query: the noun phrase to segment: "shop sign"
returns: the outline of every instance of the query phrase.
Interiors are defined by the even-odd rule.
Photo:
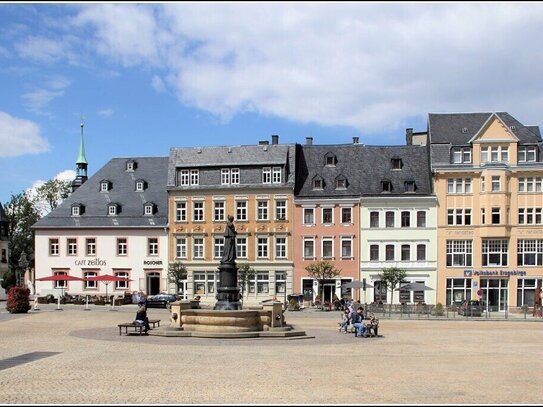
[[[526,276],[528,272],[520,270],[464,270],[464,277],[479,276]]]
[[[144,260],[143,263],[144,266],[156,266],[160,265],[161,267],[162,263],[163,265],[162,260]]]
[[[76,266],[106,266],[106,260],[102,260],[98,258],[94,258],[90,259],[79,259],[74,262]]]

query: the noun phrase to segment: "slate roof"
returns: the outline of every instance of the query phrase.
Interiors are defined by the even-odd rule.
[[[294,168],[295,170],[295,144],[267,144],[265,145],[206,146],[202,147],[172,148],[170,150],[167,185],[170,189],[176,187],[176,169],[181,168],[194,169],[206,167],[239,167],[275,165],[276,166],[287,166],[287,175],[286,184],[293,187],[295,179]],[[192,188],[199,189],[209,187],[209,185],[202,185]]]
[[[47,228],[115,228],[134,227],[143,228],[164,227],[168,226],[168,198],[166,188],[168,157],[139,157],[141,158],[113,158],[67,198],[61,205],[33,225],[34,229]],[[108,216],[107,211],[108,203],[120,203],[122,212],[115,216]],[[156,206],[157,212],[152,216],[145,216],[143,211],[145,202],[153,202]],[[84,213],[80,216],[72,216],[71,208],[74,203],[84,204]],[[141,192],[135,191],[135,182],[139,179],[144,179],[147,183],[147,188]],[[106,192],[100,192],[100,182],[104,178],[111,182],[112,188]],[[126,162],[132,159],[138,164],[133,172],[126,172]]]
[[[538,126],[525,126],[506,112],[486,112],[484,113],[465,113],[429,114],[428,124],[430,144],[443,143],[449,143],[453,145],[468,145],[471,138],[477,134],[482,127],[493,114],[496,114],[519,140],[520,144],[534,144],[542,142]],[[462,131],[463,127],[468,130],[464,133]],[[510,128],[514,125],[514,129]]]
[[[296,198],[335,197],[386,196],[428,195],[432,193],[427,147],[415,145],[403,146],[367,146],[360,144],[350,144],[346,145],[300,145],[297,163],[297,178],[295,192]],[[335,179],[342,174],[347,180],[347,186],[345,190],[336,189]],[[331,151],[337,158],[336,166],[326,166],[324,156]],[[404,182],[410,180],[415,181],[416,189],[415,193],[406,193],[404,189]],[[313,190],[313,180],[315,176],[320,177],[324,180],[324,186],[322,190]],[[392,158],[398,158],[402,160],[403,166],[401,170],[392,170]],[[393,191],[384,193],[381,183],[384,179],[392,182]]]

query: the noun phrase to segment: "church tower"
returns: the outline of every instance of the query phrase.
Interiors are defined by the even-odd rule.
[[[72,182],[72,193],[85,182],[88,180],[87,173],[87,169],[88,163],[85,154],[83,131],[84,125],[82,120],[80,125],[81,129],[80,144],[79,153],[78,157],[76,161],[76,178]]]

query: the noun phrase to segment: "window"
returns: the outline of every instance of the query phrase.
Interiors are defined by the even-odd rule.
[[[112,216],[117,215],[117,206],[113,204],[108,206],[108,215]]]
[[[214,240],[214,257],[217,258],[222,258],[224,251],[224,237],[215,237]]]
[[[520,307],[524,305],[533,306],[535,299],[536,287],[541,287],[543,283],[542,279],[533,279],[519,278],[517,281],[517,306]]]
[[[238,168],[232,168],[230,174],[231,174],[231,178],[230,180],[231,184],[236,185],[240,184],[240,169]]]
[[[237,258],[246,258],[247,256],[247,238],[245,237],[237,237],[236,240],[236,246],[237,252],[236,254]]]
[[[415,181],[405,181],[404,186],[404,191],[407,192],[415,192],[416,188],[416,186]]]
[[[395,249],[394,245],[389,244],[385,246],[385,260],[388,261],[394,261],[395,257]]]
[[[392,211],[387,211],[385,214],[386,227],[389,228],[393,228],[395,225],[395,213]]]
[[[62,289],[62,288],[66,289],[67,287],[67,280],[57,280],[59,281],[55,281],[54,288],[58,289]],[[54,276],[59,275],[63,276],[67,275],[67,272],[54,272]]]
[[[278,294],[285,294],[286,292],[286,272],[282,271],[276,271],[275,274],[275,293]]]
[[[392,158],[391,161],[392,169],[395,170],[400,170],[402,167],[403,166],[401,158]]]
[[[499,192],[500,190],[500,176],[492,176],[492,192]]]
[[[129,281],[128,280],[129,277],[127,272],[114,272],[115,276],[120,278],[127,279],[126,281],[116,281],[115,284],[115,290],[124,290],[129,288],[128,285]]]
[[[472,293],[471,295],[472,279],[470,278],[448,278],[446,282],[446,304],[449,306],[454,304],[461,305],[465,299],[471,299]]]
[[[49,255],[52,256],[58,256],[59,254],[59,239],[57,238],[50,238],[49,241]]]
[[[519,184],[518,185],[518,191],[521,192],[542,192],[542,177],[519,177],[518,180]]]
[[[471,178],[447,178],[447,193],[451,194],[472,193],[471,182]]]
[[[336,189],[346,189],[347,185],[347,180],[343,178],[339,178],[337,179],[336,180]]]
[[[92,256],[96,255],[96,239],[94,238],[87,238],[86,241],[86,255],[88,256]]]
[[[319,190],[323,189],[323,180],[320,178],[317,178],[313,179],[313,189],[315,189]]]
[[[315,241],[312,239],[304,239],[303,242],[303,255],[304,259],[311,259],[315,258]]]
[[[186,202],[176,202],[176,206],[175,219],[176,222],[184,222],[187,220],[186,215]]]
[[[186,237],[176,237],[176,241],[175,254],[176,258],[186,259],[187,257],[187,241]]]
[[[277,258],[286,258],[287,256],[287,251],[286,237],[282,237],[276,236],[275,241],[276,239],[275,256]]]
[[[417,261],[425,261],[426,259],[426,245],[424,244],[418,244],[417,247]]]
[[[117,255],[122,256],[126,256],[127,254],[127,238],[117,238]]]
[[[519,146],[518,153],[518,162],[533,162],[537,161],[537,147],[535,146]]]
[[[382,192],[392,192],[392,183],[389,181],[381,181],[382,188]]]
[[[126,164],[126,171],[133,171],[134,169],[134,162],[132,161],[127,161]]]
[[[333,258],[333,240],[329,238],[323,238],[322,241],[322,258],[329,259]]]
[[[489,162],[508,162],[508,147],[504,146],[481,146],[481,163],[483,164]]]
[[[256,274],[257,288],[257,293],[268,293],[269,291],[269,275],[268,271],[263,273],[260,272]]]
[[[426,227],[426,211],[417,211],[417,227]]]
[[[486,190],[486,184],[485,177],[483,176],[481,176],[481,192],[485,192]]]
[[[342,223],[345,224],[351,224],[352,222],[352,208],[348,207],[342,207],[341,210],[341,215]]]
[[[459,208],[457,209],[448,209],[448,226],[461,225],[471,225],[471,208]]]
[[[518,222],[520,224],[542,224],[542,208],[518,208],[518,217],[519,215]]]
[[[353,257],[352,248],[352,239],[342,238],[341,241],[341,258],[344,259],[350,259]]]
[[[482,239],[482,266],[508,266],[508,241],[505,239]]]
[[[148,255],[151,256],[158,256],[159,253],[158,248],[158,238],[148,238]]]
[[[481,208],[481,223],[483,226],[486,222],[485,221],[485,208]]]
[[[286,220],[286,200],[277,200],[275,202],[276,216],[276,220]]]
[[[272,182],[276,184],[282,182],[281,171],[281,167],[273,167],[273,173]]]
[[[193,221],[204,221],[204,202],[196,201],[194,202],[193,203]]]
[[[257,201],[257,220],[264,221],[268,220],[268,202],[267,200],[265,201]]]
[[[333,208],[322,208],[322,223],[325,224],[332,224],[333,222]]]
[[[471,163],[471,148],[469,147],[453,147],[452,150],[451,163],[458,164],[462,164]]]
[[[498,207],[493,207],[492,209],[492,213],[491,217],[492,221],[492,224],[499,224],[501,223],[500,218],[501,209]]]
[[[221,169],[221,185],[229,185],[230,183],[230,169]]]
[[[203,259],[204,257],[204,238],[202,237],[194,237],[193,240],[193,259]]]
[[[94,271],[83,271],[83,277],[84,279],[88,280],[84,282],[84,289],[96,289],[97,287],[97,281],[88,281],[89,278],[92,277],[96,277],[97,275],[98,274]]]
[[[208,273],[202,272],[195,272],[193,277],[194,281],[194,290],[195,294],[203,295],[206,294],[206,274]]]
[[[68,238],[67,241],[67,255],[70,256],[76,256],[77,254],[77,240],[74,238]]]
[[[529,239],[519,239],[517,243],[517,266],[543,266],[543,240]]]
[[[144,214],[147,215],[153,215],[154,211],[154,204],[150,203],[148,203],[144,205]]]
[[[325,157],[325,165],[328,166],[335,166],[337,162],[335,155],[332,153],[327,153]]]
[[[268,238],[266,237],[258,237],[257,240],[257,257],[260,258],[268,258]]]
[[[447,267],[472,267],[472,240],[447,240],[446,244],[447,256]]]
[[[371,212],[370,213],[370,228],[378,228],[379,226],[379,212],[377,211],[373,211]]]
[[[214,201],[214,221],[224,221],[225,219],[225,202],[223,201]]]
[[[135,186],[135,190],[139,192],[144,191],[144,185],[145,185],[144,181],[140,180],[137,180]]]
[[[269,167],[264,167],[262,170],[262,183],[266,184],[271,183],[271,168]]]
[[[100,190],[101,192],[105,192],[109,191],[109,185],[110,185],[109,181],[101,181],[100,186]]]
[[[247,221],[247,201],[236,201],[236,220],[239,221]]]
[[[401,245],[401,260],[404,261],[410,261],[410,256],[411,258],[410,252],[411,250],[410,245],[406,244],[402,244],[404,245]]]
[[[304,222],[302,222],[306,225],[311,225],[315,224],[314,219],[314,208],[305,208],[303,209],[304,215]]]
[[[401,214],[401,227],[410,227],[410,212],[408,211],[402,211]]]
[[[190,170],[190,185],[199,185],[199,170],[198,170],[192,169],[194,170]]]
[[[73,206],[72,209],[72,216],[80,216],[80,207],[78,206]]]
[[[375,244],[371,244],[373,245],[370,245],[370,261],[379,261],[379,245]]]
[[[182,186],[186,186],[190,184],[190,179],[189,174],[190,174],[189,170],[180,170],[178,173],[178,185]]]

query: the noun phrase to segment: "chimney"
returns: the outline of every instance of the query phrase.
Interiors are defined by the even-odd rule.
[[[353,136],[353,144],[359,144],[359,137],[357,136]]]
[[[411,128],[406,128],[406,144],[408,145],[412,145],[413,137],[413,129]]]
[[[277,135],[272,135],[272,144],[276,145],[277,144],[279,143],[279,136]]]
[[[313,137],[306,137],[306,145],[312,145],[313,141]]]
[[[259,145],[269,145],[269,141],[265,140],[261,140],[260,142],[259,140]]]

